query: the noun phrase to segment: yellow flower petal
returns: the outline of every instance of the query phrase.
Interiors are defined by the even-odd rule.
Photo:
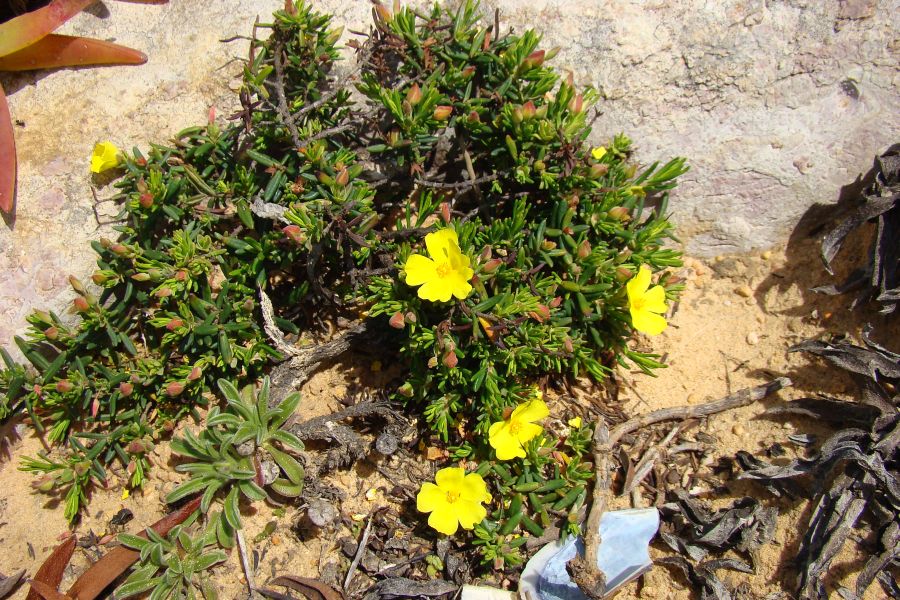
[[[637,274],[627,282],[626,287],[627,294],[630,300],[640,296],[647,290],[651,282],[651,270],[645,266],[641,266]]]
[[[515,436],[511,433],[509,423],[510,422],[504,421],[492,424],[489,433],[489,443],[496,453],[497,459],[503,461],[515,458],[524,458],[526,454],[521,444]]]
[[[576,428],[580,428],[582,424],[582,420],[580,416],[579,416],[568,420],[568,425],[571,427]]]
[[[446,535],[453,535],[457,531],[459,524],[459,520],[454,510],[436,510],[429,515],[428,524],[437,531]]]
[[[648,311],[661,314],[667,312],[668,308],[665,297],[665,291],[663,287],[659,285],[651,287],[643,296],[644,300],[643,308]]]
[[[116,167],[120,164],[119,150],[115,145],[107,141],[96,143],[93,149],[91,157],[91,164],[90,168],[93,173],[99,173]]]
[[[455,504],[459,506],[456,511],[456,516],[461,526],[465,529],[472,529],[487,516],[487,510],[478,502],[461,500]]]
[[[599,161],[604,157],[607,152],[606,148],[602,146],[598,147],[592,148],[591,154],[593,159]]]
[[[462,486],[465,476],[465,469],[458,467],[449,467],[439,470],[435,475],[435,481],[437,486],[445,490],[456,489]]]
[[[429,482],[425,482],[422,486],[416,498],[417,504],[417,510],[421,512],[430,512],[441,509],[447,504],[446,495],[438,486]]]
[[[449,260],[451,255],[451,250],[455,249],[457,254],[459,254],[458,241],[458,237],[455,231],[449,228],[445,228],[429,234],[425,235],[425,243],[429,256],[437,261]]]
[[[667,321],[662,316],[645,310],[632,312],[632,325],[636,330],[649,335],[657,335],[667,328]]]
[[[514,435],[520,445],[520,446],[541,434],[543,430],[543,427],[534,423],[519,423],[519,429]]]
[[[510,416],[510,420],[519,420],[529,422],[533,422],[541,420],[545,418],[549,415],[549,410],[545,402],[540,398],[534,398],[517,406]]]
[[[465,299],[472,291],[472,285],[468,283],[468,279],[470,279],[473,273],[471,269],[468,269],[469,277],[459,276],[459,275],[448,277],[446,283],[453,296],[461,300]]]
[[[404,266],[404,270],[406,274],[406,284],[412,286],[418,286],[436,278],[437,277],[436,268],[436,264],[433,260],[421,255],[414,254],[410,256]]]
[[[491,496],[487,489],[487,485],[482,477],[476,473],[469,473],[463,480],[460,490],[460,499],[465,501],[477,503],[486,502],[490,502]]]
[[[447,279],[436,278],[425,282],[419,289],[417,293],[420,298],[434,302],[448,302],[453,294],[453,289],[450,283]]]

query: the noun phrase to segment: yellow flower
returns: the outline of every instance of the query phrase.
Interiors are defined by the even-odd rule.
[[[605,147],[601,146],[592,149],[591,154],[594,160],[598,161],[602,159],[606,155],[607,151]]]
[[[439,532],[448,535],[453,535],[459,526],[471,530],[487,516],[487,509],[481,505],[492,500],[482,477],[476,473],[466,474],[465,469],[457,467],[448,467],[437,472],[435,478],[436,484],[428,482],[423,484],[417,496],[417,508],[420,512],[430,513],[427,524]]]
[[[506,420],[494,423],[489,427],[489,443],[495,449],[498,460],[509,460],[516,457],[521,458],[527,456],[522,445],[537,436],[543,431],[542,427],[534,422],[541,420],[549,415],[549,411],[539,392],[537,397],[516,407]]]
[[[120,163],[120,151],[115,145],[107,141],[96,143],[93,149],[90,168],[93,173],[99,173],[117,167]]]
[[[641,266],[639,272],[626,284],[626,288],[633,328],[638,331],[651,335],[656,335],[662,332],[667,326],[666,319],[662,316],[668,309],[665,297],[665,292],[662,286],[656,285],[650,288],[651,278],[651,270],[645,266]]]
[[[466,298],[473,288],[468,282],[475,272],[469,267],[471,260],[460,252],[457,234],[451,229],[445,228],[425,236],[425,243],[430,258],[416,254],[410,256],[404,266],[407,284],[411,286],[421,286],[418,291],[418,296],[424,300],[446,302],[453,296],[461,300]]]
[[[571,427],[576,428],[580,428],[582,425],[582,420],[580,416],[577,416],[573,418],[568,420],[568,425]]]

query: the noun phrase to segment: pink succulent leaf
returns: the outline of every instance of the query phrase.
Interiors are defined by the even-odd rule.
[[[14,203],[16,184],[17,163],[13,125],[7,101],[2,86],[0,86],[0,210],[4,213],[11,213]]]
[[[18,71],[53,68],[113,64],[144,64],[147,60],[147,56],[141,52],[127,47],[95,39],[51,34],[27,47],[6,56],[0,56],[0,71]]]
[[[72,17],[96,0],[53,0],[46,6],[18,16],[0,25],[0,56],[4,56],[17,51],[30,45],[48,35]]]

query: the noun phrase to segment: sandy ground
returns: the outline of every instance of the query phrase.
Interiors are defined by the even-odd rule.
[[[786,351],[794,342],[828,333],[857,335],[865,323],[887,324],[871,311],[848,312],[846,299],[836,299],[810,293],[809,288],[829,281],[818,259],[812,238],[799,237],[784,248],[755,255],[720,257],[706,262],[688,258],[680,273],[687,287],[670,320],[671,326],[658,338],[636,340],[639,347],[663,353],[668,366],[654,378],[631,372],[620,372],[620,399],[627,414],[635,415],[662,408],[721,398],[731,392],[785,375],[794,380],[794,387],[754,405],[709,418],[696,429],[717,438],[716,456],[731,457],[740,449],[756,453],[778,441],[794,452],[786,437],[796,431],[824,434],[826,430],[819,424],[803,420],[772,420],[760,416],[768,404],[820,392],[841,396],[853,391],[850,381],[803,355]],[[344,522],[313,537],[298,534],[299,508],[289,507],[283,512],[263,503],[244,507],[245,536],[258,557],[257,578],[264,581],[276,572],[315,577],[325,570],[344,578],[349,561],[337,548],[337,540],[346,536],[357,538],[367,516],[390,501],[387,492],[392,486],[372,466],[362,462],[357,469],[336,474],[331,480],[347,491],[348,499],[340,505]],[[24,567],[31,575],[67,530],[60,504],[30,489],[31,476],[15,470],[20,456],[36,454],[40,442],[28,435],[12,447],[12,457],[0,466],[0,571],[7,574]],[[729,496],[713,499],[717,505],[729,504],[734,499],[748,494],[776,504],[781,512],[775,541],[762,549],[755,574],[719,572],[728,583],[747,582],[757,597],[793,590],[793,573],[788,566],[809,516],[806,502],[770,499],[762,489],[745,482],[728,482]],[[163,516],[163,498],[183,476],[167,468],[156,469],[144,492],[122,499],[122,473],[112,475],[108,490],[95,490],[77,533],[109,533],[108,519],[121,508],[131,508],[136,518],[127,528],[134,532]],[[311,416],[335,410],[352,377],[337,367],[316,376],[305,385],[303,414]],[[658,566],[623,591],[621,598],[679,599],[697,597],[679,577]],[[242,597],[243,576],[234,552],[227,563],[214,570],[221,598]],[[864,557],[847,548],[834,562],[832,584],[851,585]],[[94,552],[78,549],[61,588],[65,589],[95,557]],[[153,462],[164,466],[170,459],[166,445],[161,443],[153,453]],[[254,540],[270,521],[276,521],[275,533],[259,541]],[[877,583],[870,588],[867,599],[881,597]],[[660,543],[653,551],[657,557],[666,553]],[[25,598],[22,588],[12,598]],[[372,369],[371,362],[356,367]]]

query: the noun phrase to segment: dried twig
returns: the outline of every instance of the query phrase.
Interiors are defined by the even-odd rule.
[[[567,569],[573,580],[588,597],[597,600],[606,597],[606,579],[604,573],[596,566],[601,539],[599,531],[600,521],[609,501],[610,489],[610,478],[609,461],[611,450],[624,435],[653,424],[665,421],[693,419],[748,405],[779,390],[792,384],[790,379],[783,377],[763,385],[741,390],[720,400],[703,404],[658,410],[632,419],[617,426],[610,433],[604,420],[600,418],[595,428],[593,442],[593,453],[595,468],[595,481],[592,498],[592,504],[585,528],[585,556],[578,555],[567,563]]]
[[[249,562],[244,538],[242,530],[239,529],[235,531],[237,544],[242,566],[249,590],[251,599],[259,598],[261,596],[257,591],[255,583],[253,570]]]
[[[356,552],[349,567],[348,572],[343,583],[343,589],[346,592],[360,562],[365,552],[373,523],[376,510],[370,515],[366,526],[364,530]]]

